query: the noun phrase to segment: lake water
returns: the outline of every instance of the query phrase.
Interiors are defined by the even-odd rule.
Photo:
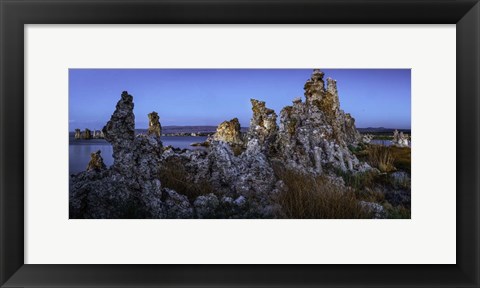
[[[369,142],[372,144],[387,146],[391,146],[392,145],[392,141],[390,140],[382,140],[374,139]]]
[[[72,136],[70,139],[69,152],[69,173],[74,174],[85,170],[90,159],[90,154],[100,150],[104,163],[108,166],[113,165],[113,148],[108,142],[102,139],[80,140],[74,140]],[[179,136],[162,136],[161,139],[164,146],[171,146],[182,149],[189,149],[193,150],[200,149],[205,149],[205,147],[197,146],[190,146],[190,144],[206,141],[207,137]]]
[[[382,140],[374,139],[369,142],[372,144],[387,146],[391,146],[392,145],[392,141],[390,140]],[[409,146],[411,146],[411,141],[409,141]]]

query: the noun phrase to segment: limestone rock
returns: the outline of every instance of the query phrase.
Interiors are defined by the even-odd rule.
[[[159,121],[159,117],[157,112],[154,111],[148,114],[149,124],[149,125],[147,133],[149,135],[153,135],[159,137],[161,136],[162,128]]]
[[[243,142],[241,134],[241,127],[238,118],[234,118],[229,121],[225,121],[220,124],[217,128],[216,132],[213,136],[213,141],[222,141],[227,143],[231,145],[243,145]]]
[[[320,101],[324,95],[325,93],[325,84],[323,79],[324,75],[324,73],[318,69],[314,69],[313,73],[311,77],[304,85],[305,95],[307,103],[311,104],[315,101]]]
[[[163,194],[165,209],[166,213],[165,218],[172,219],[184,219],[193,218],[193,208],[186,196],[179,194],[176,191],[166,188],[163,189]]]
[[[82,136],[84,136],[81,138],[86,139],[88,140],[93,138],[92,131],[88,129],[84,129],[86,130],[84,131]]]
[[[387,217],[387,213],[382,205],[372,202],[360,201],[359,204],[370,213],[371,213],[373,219],[383,219]]]
[[[330,78],[327,79],[327,88],[323,79],[324,73],[315,68],[311,77],[305,84],[305,93],[306,103],[295,99],[292,106],[285,106],[280,113],[280,122],[277,140],[277,146],[280,151],[279,155],[283,158],[288,167],[310,173],[322,173],[324,167],[332,167],[345,171],[356,172],[368,168],[355,157],[348,149],[349,145],[355,146],[361,138],[360,133],[356,130],[354,117],[340,109],[340,105],[336,81]]]
[[[369,134],[365,134],[367,135],[363,135],[362,139],[362,143],[369,144],[373,139],[373,135]]]
[[[100,130],[93,130],[93,138],[96,139],[103,139],[104,137],[103,132]]]
[[[142,135],[141,134],[136,136],[133,147],[133,158],[134,168],[130,172],[132,176],[137,180],[146,179],[144,180],[152,179],[158,176],[163,148],[162,142],[161,142],[159,137],[154,136]]]
[[[409,147],[409,143],[408,136],[403,133],[404,132],[398,132],[400,131],[396,130],[394,132],[392,143],[394,146],[401,147]]]
[[[134,148],[135,128],[135,119],[133,111],[134,105],[132,96],[128,94],[125,90],[121,95],[121,99],[117,103],[116,108],[110,119],[102,130],[107,141],[111,143],[113,150],[113,158],[114,160],[113,169],[124,175],[129,175],[134,167],[134,157],[133,152]]]
[[[81,139],[81,130],[79,129],[75,129],[75,132],[74,139],[78,140]]]
[[[103,161],[103,159],[101,156],[101,150],[96,151],[98,152],[92,153],[91,154],[91,158],[87,166],[86,170],[88,171],[93,170],[97,171],[102,170],[106,168],[106,166]]]
[[[99,152],[92,154],[92,159],[87,167],[87,171],[71,177],[70,189],[71,207],[71,216],[75,218],[164,218],[167,213],[167,206],[162,200],[162,187],[157,175],[163,149],[160,139],[157,135],[139,135],[135,137],[134,128],[133,97],[124,91],[111,118],[103,129],[106,140],[112,145],[114,162],[111,168],[105,169]]]
[[[105,219],[112,218],[116,219],[123,218],[139,218],[143,215],[135,215],[135,202],[124,178],[112,174],[110,169],[96,171],[86,171],[71,176],[70,181],[70,188],[69,215],[70,219],[75,219],[79,218],[88,219]]]
[[[219,206],[220,203],[217,197],[213,194],[207,194],[209,195],[204,195],[197,197],[197,198],[194,202],[194,206],[196,213],[197,218],[203,219],[216,218],[216,211]]]
[[[275,141],[278,130],[278,127],[276,122],[277,116],[275,112],[271,109],[266,107],[266,103],[263,101],[259,101],[251,98],[252,109],[253,115],[251,119],[248,134],[248,140],[257,139],[261,148],[267,150],[265,151],[270,151],[271,147]]]
[[[361,135],[356,128],[355,123],[355,119],[349,113],[345,113],[344,120],[345,141],[349,144],[356,144],[362,141],[362,137]]]

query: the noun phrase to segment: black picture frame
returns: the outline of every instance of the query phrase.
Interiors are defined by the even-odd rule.
[[[0,272],[0,287],[221,287],[379,287],[480,287],[479,246],[479,150],[480,8],[478,1],[422,0],[389,1],[385,0],[344,0],[340,1],[284,0],[197,0],[139,0],[75,0],[0,0],[1,37],[0,118],[0,203],[1,207]],[[456,106],[457,192],[456,213],[457,264],[453,265],[28,265],[24,264],[24,74],[24,24],[150,24],[154,23],[223,24],[322,24],[326,23],[361,24],[456,24],[457,74]],[[439,79],[440,84],[447,79]]]

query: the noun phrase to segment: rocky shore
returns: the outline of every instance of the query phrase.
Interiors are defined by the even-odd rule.
[[[283,108],[278,115],[261,100],[251,99],[252,115],[248,131],[242,134],[238,118],[223,122],[204,144],[208,150],[179,150],[163,146],[161,139],[162,131],[159,115],[155,112],[148,114],[149,126],[146,134],[135,135],[135,121],[133,96],[124,91],[111,118],[102,130],[103,137],[112,145],[114,162],[110,168],[104,166],[100,153],[92,153],[92,158],[86,170],[70,177],[70,218],[293,218],[286,200],[293,193],[285,175],[290,171],[299,177],[313,178],[320,188],[328,187],[337,194],[328,196],[344,198],[353,190],[345,180],[360,175],[380,175],[381,171],[358,158],[356,153],[363,144],[362,137],[355,127],[355,118],[341,110],[336,82],[328,77],[324,83],[324,73],[315,69],[305,85],[305,102],[296,97],[291,105]],[[349,205],[365,218],[383,218],[389,216],[382,205],[362,199],[353,199]],[[409,190],[379,187],[399,194],[408,198],[401,203],[409,206]]]

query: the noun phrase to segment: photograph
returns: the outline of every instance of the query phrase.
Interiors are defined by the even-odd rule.
[[[411,219],[411,156],[412,142],[411,119],[411,69],[305,69],[80,69],[72,68],[68,70],[69,219]]]

